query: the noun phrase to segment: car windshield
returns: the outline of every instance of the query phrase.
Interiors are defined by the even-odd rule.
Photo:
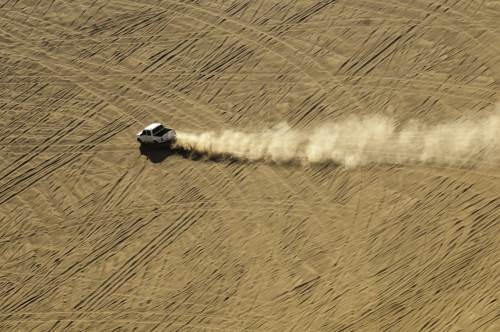
[[[168,130],[164,127],[161,125],[160,125],[153,130],[153,135],[156,136],[163,136]]]

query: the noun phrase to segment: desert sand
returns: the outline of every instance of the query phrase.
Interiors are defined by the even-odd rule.
[[[148,123],[160,122],[189,135],[230,131],[255,134],[282,123],[303,134],[324,124],[356,117],[380,116],[391,119],[395,128],[406,128],[414,121],[427,126],[451,123],[480,123],[494,114],[500,88],[500,2],[493,0],[450,1],[344,0],[212,0],[77,0],[2,0],[0,8],[0,331],[19,331],[500,331],[500,161],[488,143],[499,146],[500,135],[491,134],[480,145],[469,144],[459,163],[414,158],[372,160],[347,165],[330,158],[316,163],[211,156],[208,152],[140,148],[134,137]],[[451,151],[447,145],[436,158]]]

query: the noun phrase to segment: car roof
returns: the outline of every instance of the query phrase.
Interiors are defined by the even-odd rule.
[[[161,125],[161,123],[153,123],[144,128],[146,130],[152,130]]]

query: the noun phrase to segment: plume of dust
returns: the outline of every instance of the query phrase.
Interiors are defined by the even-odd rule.
[[[225,130],[218,132],[190,133],[177,132],[177,147],[209,155],[227,156],[243,160],[258,161],[316,163],[337,163],[349,168],[373,163],[398,164],[431,163],[453,165],[470,165],[493,164],[500,159],[500,111],[494,114],[478,121],[460,121],[429,125],[425,125],[416,121],[411,121],[399,128],[391,118],[380,116],[353,117],[337,122],[330,122],[310,130],[293,129],[284,122],[272,128],[252,133],[233,130]]]

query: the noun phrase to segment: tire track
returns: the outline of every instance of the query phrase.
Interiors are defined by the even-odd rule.
[[[72,154],[61,153],[51,158],[46,160],[36,167],[24,172],[24,173],[2,183],[2,189],[0,189],[0,205],[5,203],[37,182],[64,166],[75,160],[75,156]],[[131,123],[125,123],[117,121],[118,124],[110,127],[115,130],[110,132],[110,134],[102,134],[101,132],[110,128],[104,127],[95,134],[96,138],[90,137],[84,141],[91,143],[86,146],[85,145],[72,149],[68,149],[67,153],[74,151],[78,152],[82,150],[86,151],[90,150],[93,146],[106,141],[120,132],[130,127]],[[22,163],[26,164],[29,160]],[[34,158],[34,155],[29,158]]]

